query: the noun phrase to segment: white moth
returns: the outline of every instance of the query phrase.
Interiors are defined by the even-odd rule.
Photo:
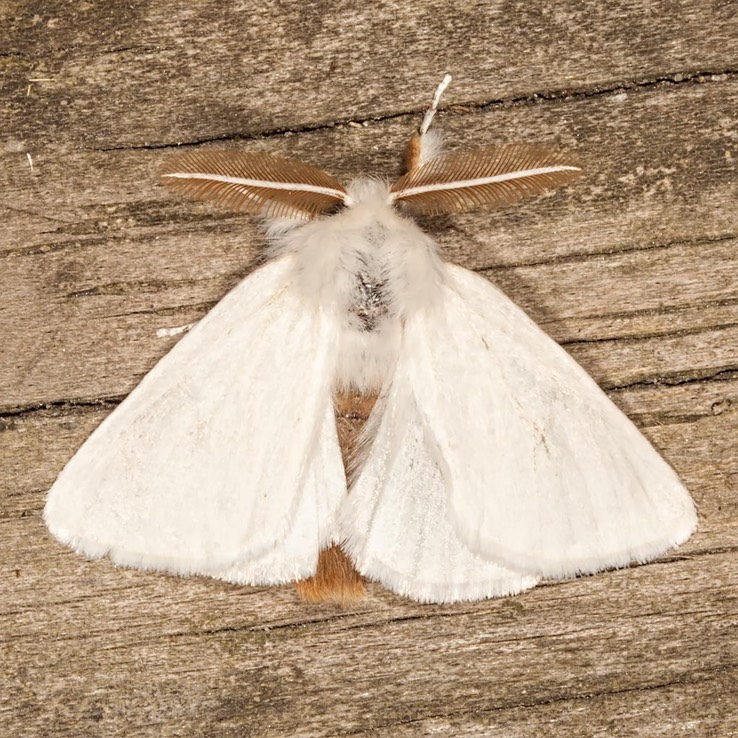
[[[205,574],[239,584],[278,584],[314,575],[322,548],[340,543],[360,573],[403,595],[429,602],[472,600],[521,592],[540,581],[647,561],[689,538],[697,523],[693,501],[672,469],[575,361],[486,279],[440,259],[436,244],[407,214],[451,213],[476,205],[506,203],[568,182],[580,173],[569,157],[548,146],[514,145],[444,154],[428,128],[447,77],[409,150],[409,172],[393,185],[361,178],[346,188],[329,175],[306,164],[266,154],[208,149],[174,158],[162,178],[177,191],[266,217],[274,258],[239,284],[164,357],[68,462],[49,493],[44,518],[58,540],[91,557],[109,556],[116,564],[186,574]],[[380,394],[367,425],[361,454],[348,485],[337,438],[334,397],[337,391]]]

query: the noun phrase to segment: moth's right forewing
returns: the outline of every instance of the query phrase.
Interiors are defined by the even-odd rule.
[[[584,371],[558,344],[543,333],[523,312],[483,277],[447,264],[447,284],[442,287],[443,310],[407,323],[404,339],[412,348],[407,368],[425,431],[433,443],[446,487],[450,513],[459,536],[474,553],[519,570],[546,577],[569,576],[648,560],[685,541],[697,525],[693,501],[674,471],[631,422]]]

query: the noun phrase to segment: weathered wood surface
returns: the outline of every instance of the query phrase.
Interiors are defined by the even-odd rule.
[[[737,736],[738,506],[738,218],[736,176],[738,52],[734,2],[708,2],[400,3],[211,2],[33,3],[0,3],[0,133],[0,345],[0,735],[7,736],[562,736]],[[250,220],[169,197],[156,183],[156,167],[175,145],[219,141],[299,156],[345,178],[361,173],[396,174],[401,147],[444,71],[456,74],[438,121],[450,146],[513,140],[554,141],[578,151],[587,166],[587,178],[555,195],[490,214],[477,212],[427,222],[448,258],[487,274],[574,354],[682,474],[700,509],[700,530],[684,547],[651,565],[543,586],[517,598],[445,607],[416,605],[370,585],[368,597],[352,611],[302,605],[291,588],[240,588],[213,581],[132,572],[77,557],[49,539],[40,516],[46,489],[83,439],[176,340],[156,338],[156,330],[199,318],[253,266],[261,240]]]

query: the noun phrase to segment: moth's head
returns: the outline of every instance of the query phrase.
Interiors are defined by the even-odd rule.
[[[360,207],[386,207],[391,204],[390,189],[388,183],[379,179],[369,178],[361,178],[353,181],[348,185],[346,195],[342,204],[349,209]]]
[[[435,215],[457,212],[484,205],[501,205],[563,185],[579,176],[582,171],[572,156],[548,145],[513,144],[442,153],[439,136],[427,130],[435,114],[440,96],[451,77],[447,75],[439,88],[419,130],[410,140],[405,153],[406,174],[390,186],[376,180],[359,180],[346,187],[328,173],[303,162],[263,153],[221,149],[205,149],[172,158],[162,171],[162,182],[177,191],[195,198],[221,203],[235,210],[263,216],[302,221],[329,214],[342,208],[381,202],[383,207],[395,204],[412,213]]]

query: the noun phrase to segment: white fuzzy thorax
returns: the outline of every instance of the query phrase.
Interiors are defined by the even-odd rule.
[[[434,309],[443,279],[443,270],[434,241],[419,229],[413,220],[402,215],[390,204],[389,189],[384,182],[361,178],[348,187],[351,205],[335,215],[287,228],[284,221],[278,221],[269,229],[272,255],[277,257],[292,253],[296,257],[297,284],[307,304],[332,314],[341,327],[339,361],[335,388],[363,391],[378,390],[386,383],[396,360],[401,338],[402,326],[409,315]]]

